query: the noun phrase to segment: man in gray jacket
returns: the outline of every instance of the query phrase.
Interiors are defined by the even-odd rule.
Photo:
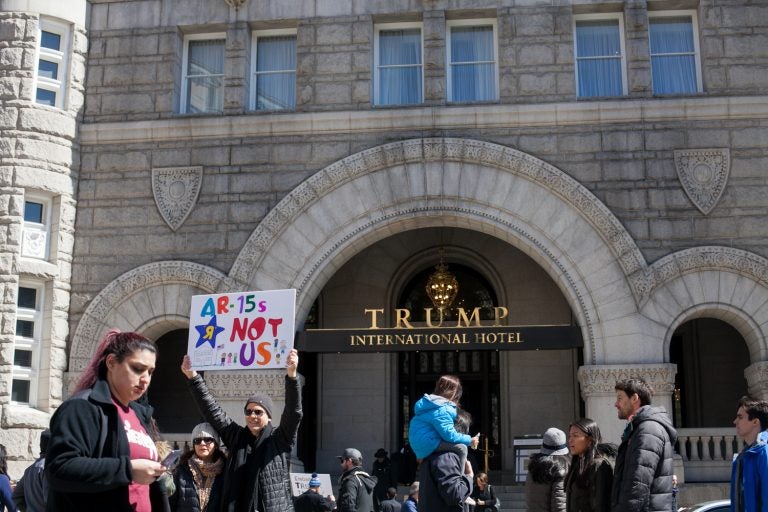
[[[611,512],[669,512],[673,507],[672,489],[673,457],[676,432],[664,407],[651,407],[652,388],[641,378],[632,378],[618,381],[615,386],[617,399],[615,403],[619,419],[629,420],[624,431],[616,460],[611,498]]]

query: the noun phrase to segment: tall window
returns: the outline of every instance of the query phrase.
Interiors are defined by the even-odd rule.
[[[493,101],[497,99],[497,55],[495,31],[495,20],[463,20],[449,22],[448,26],[449,34],[448,57],[448,100],[454,102]]]
[[[578,97],[618,96],[626,94],[624,56],[623,27],[620,15],[609,14],[575,18],[575,42],[577,93]]]
[[[50,234],[50,227],[51,223],[50,218],[50,200],[46,198],[31,196],[28,195],[25,199],[24,206],[24,222],[22,234],[22,239],[21,256],[42,259],[48,259],[48,249]]]
[[[650,17],[649,32],[649,40],[653,90],[654,94],[674,94],[693,93],[701,91],[700,69],[698,59],[698,41],[695,28],[695,13],[670,12],[668,13],[655,13]]]
[[[258,32],[254,34],[252,55],[253,59],[252,67],[254,74],[251,86],[252,109],[259,110],[277,110],[294,109],[296,101],[296,34],[294,29]]]
[[[67,82],[67,59],[69,35],[69,27],[64,24],[41,18],[39,26],[38,39],[38,56],[36,72],[36,84],[35,101],[39,104],[60,108],[64,108],[64,101]]]
[[[183,64],[184,75],[183,79],[181,104],[183,113],[218,113],[223,112],[225,34],[200,34],[186,36]]]
[[[377,25],[374,52],[374,60],[375,64],[374,75],[374,102],[378,105],[397,105],[418,104],[423,101],[423,69],[421,27],[421,23],[404,23]]]
[[[36,393],[36,387],[43,314],[43,288],[42,284],[31,283],[22,281],[19,285],[17,297],[16,324],[12,378],[11,399],[13,403],[34,405]]]

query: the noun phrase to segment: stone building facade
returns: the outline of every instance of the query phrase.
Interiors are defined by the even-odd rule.
[[[510,311],[510,325],[574,324],[581,330],[583,349],[499,353],[478,357],[478,371],[467,371],[467,381],[484,395],[480,422],[497,450],[496,468],[513,471],[515,439],[587,415],[597,420],[610,439],[623,428],[614,415],[615,379],[638,374],[653,382],[657,402],[676,414],[677,427],[713,430],[692,435],[722,436],[738,392],[768,398],[768,180],[768,43],[768,6],[748,0],[596,1],[309,1],[90,0],[64,13],[52,2],[0,1],[2,99],[0,152],[3,283],[1,442],[23,447],[11,454],[19,461],[33,457],[36,437],[108,327],[136,330],[159,340],[161,356],[152,399],[175,415],[182,395],[174,386],[179,361],[162,357],[184,351],[191,295],[237,290],[296,288],[299,331],[308,323],[332,329],[365,327],[364,307],[395,309],[417,273],[434,266],[441,248],[448,264],[476,271]],[[298,454],[319,470],[336,471],[333,456],[349,443],[369,457],[380,446],[397,451],[414,391],[405,354],[309,354],[305,399],[311,406]],[[13,355],[24,342],[15,330],[23,312],[16,292],[26,283],[43,291],[35,400],[13,400],[11,383],[22,372]],[[68,26],[66,102],[61,107],[35,102],[41,19]],[[456,27],[478,27],[489,37],[491,97],[460,99],[452,44],[461,32]],[[659,53],[650,34],[671,18],[691,28],[691,90],[659,93]],[[577,35],[595,25],[618,35],[616,48],[602,57],[616,61],[619,93],[587,95]],[[416,102],[390,104],[385,98],[384,45],[403,35],[417,37],[418,62],[407,63],[419,77]],[[45,199],[51,211],[48,258],[25,257],[23,206],[26,196]],[[264,388],[280,396],[279,372],[210,375],[210,385],[235,414],[244,388]],[[294,94],[260,95],[265,60],[258,50],[275,41],[294,45],[293,68],[280,70]],[[447,354],[423,364],[438,374],[454,357]],[[204,88],[191,62],[208,58]],[[692,466],[700,481],[720,478]]]

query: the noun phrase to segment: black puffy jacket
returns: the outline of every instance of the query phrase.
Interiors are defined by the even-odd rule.
[[[197,487],[191,470],[187,462],[178,464],[174,471],[173,476],[176,491],[170,498],[170,504],[173,512],[202,512],[197,491]],[[222,489],[225,476],[223,472],[214,479],[206,510],[210,512],[218,511],[221,506]]]
[[[255,508],[261,512],[290,512],[294,510],[289,477],[289,460],[302,416],[299,378],[285,377],[285,404],[279,426],[275,427],[270,423],[262,431],[259,437],[254,437],[248,428],[236,424],[218,404],[210,393],[202,377],[198,375],[187,381],[193,396],[206,421],[214,427],[229,451],[221,510],[228,512],[251,512]]]
[[[545,455],[537,452],[530,459],[525,485],[527,510],[531,512],[566,512],[566,497],[564,485],[564,480],[568,469],[569,461],[568,457],[563,455]]]
[[[667,413],[664,408],[647,405],[638,409],[624,434],[616,461],[611,499],[613,512],[666,512],[672,509],[672,480],[674,445],[676,438],[676,432]]]

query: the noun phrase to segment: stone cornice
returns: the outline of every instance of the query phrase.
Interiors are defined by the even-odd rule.
[[[613,395],[615,385],[618,380],[634,377],[642,377],[650,384],[656,395],[670,394],[674,389],[675,375],[677,371],[677,365],[668,363],[657,363],[655,364],[598,365],[583,366],[579,368],[577,373],[582,393],[585,398],[594,395]]]
[[[401,129],[412,131],[416,130],[477,129],[569,126],[625,123],[752,119],[768,117],[768,96],[708,97],[665,99],[625,99],[610,101],[584,101],[520,105],[492,105],[446,106],[323,112],[266,114],[255,113],[233,116],[188,116],[159,120],[82,124],[80,128],[81,145],[118,144],[180,140],[221,139],[253,137],[300,135],[317,135],[372,132],[392,132]]]

